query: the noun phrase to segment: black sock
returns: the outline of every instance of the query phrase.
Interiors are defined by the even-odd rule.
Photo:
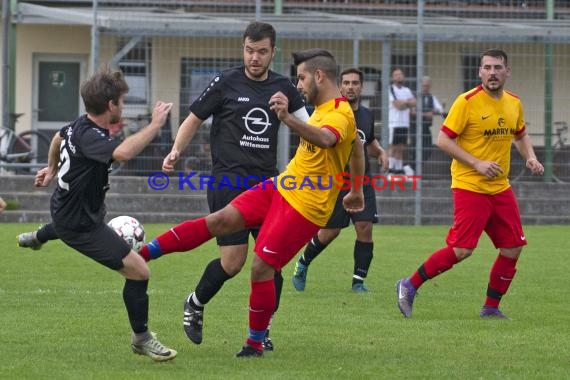
[[[283,279],[281,271],[276,271],[274,277],[275,286],[276,294],[276,304],[275,309],[271,317],[270,322],[266,330],[266,337],[269,337],[270,330],[273,319],[279,307],[280,299],[282,291],[283,285]]]
[[[217,293],[222,287],[225,281],[233,277],[226,273],[222,267],[220,257],[211,261],[207,266],[196,288],[195,293],[197,298],[202,305],[206,305]]]
[[[354,247],[354,267],[352,283],[353,285],[357,283],[363,283],[364,279],[367,275],[373,256],[373,242],[363,242],[356,240]]]
[[[36,238],[42,243],[44,243],[50,240],[57,240],[58,238],[57,234],[51,223],[42,226],[37,230],[36,234]]]
[[[326,248],[327,244],[323,244],[318,238],[318,235],[315,235],[306,246],[305,250],[299,261],[304,265],[310,265],[311,262]]]
[[[275,271],[274,279],[275,285],[276,300],[276,304],[274,312],[278,310],[280,302],[281,292],[282,294],[283,283],[283,279],[281,271]]]
[[[134,280],[126,279],[123,291],[123,298],[127,311],[131,327],[134,333],[138,334],[146,332],[148,329],[148,317],[149,301],[147,292],[148,280]]]

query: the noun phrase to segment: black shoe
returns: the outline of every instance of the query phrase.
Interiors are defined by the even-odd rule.
[[[270,337],[266,336],[262,343],[264,352],[265,351],[272,351],[274,350],[274,346],[272,341]]]
[[[262,357],[263,353],[263,351],[255,349],[252,346],[246,345],[242,347],[241,351],[236,354],[236,357]]]
[[[183,322],[184,330],[187,336],[193,343],[198,344],[202,343],[203,317],[203,310],[197,310],[192,307],[190,303],[190,299],[193,293],[191,293],[185,301],[184,306],[184,313]]]

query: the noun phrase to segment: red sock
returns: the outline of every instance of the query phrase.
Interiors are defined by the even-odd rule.
[[[176,252],[181,252],[188,251],[204,243],[212,238],[212,236],[207,227],[205,217],[193,220],[185,221],[160,235],[144,246],[139,253],[146,261],[152,260],[169,253]]]
[[[262,350],[262,341],[264,337],[272,315],[275,310],[276,302],[276,297],[275,282],[273,278],[269,280],[258,282],[251,282],[251,290],[249,304],[249,336],[246,343],[256,349]]]
[[[452,268],[458,261],[453,248],[448,246],[435,252],[428,258],[410,278],[411,284],[417,289],[426,281]]]
[[[489,307],[498,308],[500,302],[502,297],[507,291],[516,273],[516,264],[518,259],[509,258],[500,254],[499,254],[491,269],[489,282],[487,292],[487,296],[485,302],[485,306]]]

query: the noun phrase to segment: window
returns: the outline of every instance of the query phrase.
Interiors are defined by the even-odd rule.
[[[216,74],[225,69],[239,65],[243,63],[242,59],[238,59],[226,58],[222,59],[200,58],[181,58],[181,70],[180,99],[179,103],[180,111],[180,118],[183,119],[188,115],[188,108],[193,101],[198,98]]]
[[[227,58],[220,59],[208,58],[181,58],[180,96],[179,103],[180,119],[183,120],[188,116],[190,104],[202,94],[216,74],[225,69],[243,64],[243,59]],[[183,170],[187,173],[194,172],[210,174],[211,170],[211,155],[209,142],[210,140],[210,128],[211,120],[207,119],[204,123],[198,130],[192,141],[181,155],[185,158]]]
[[[478,70],[480,63],[480,59],[479,55],[464,55],[462,58],[463,85],[463,91],[466,92],[480,84],[480,79],[478,75]]]
[[[143,41],[139,42],[123,56],[119,62],[119,67],[123,73],[126,81],[129,86],[129,92],[125,98],[125,104],[136,104],[147,105],[150,99],[150,61],[151,43]],[[120,50],[126,45],[127,41],[122,41]]]

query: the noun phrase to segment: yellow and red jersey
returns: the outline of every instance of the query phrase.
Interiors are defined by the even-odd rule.
[[[286,169],[277,179],[278,190],[291,206],[311,222],[319,226],[325,226],[333,210],[341,186],[346,186],[337,175],[345,170],[351,154],[354,140],[357,138],[355,118],[352,110],[345,98],[336,98],[316,107],[307,123],[317,128],[326,128],[333,132],[337,138],[336,146],[328,148],[320,148],[301,138],[295,155],[288,165]]]
[[[451,164],[452,188],[458,188],[486,194],[495,194],[503,191],[509,187],[508,175],[510,166],[510,155],[513,139],[523,135],[525,130],[524,112],[521,100],[511,92],[505,91],[500,99],[495,99],[488,95],[480,85],[472,90],[462,94],[456,98],[442,127],[442,132],[455,139],[458,145],[464,150],[480,160],[497,162],[503,170],[503,174],[492,179],[487,178],[479,173],[473,168],[454,159]]]

